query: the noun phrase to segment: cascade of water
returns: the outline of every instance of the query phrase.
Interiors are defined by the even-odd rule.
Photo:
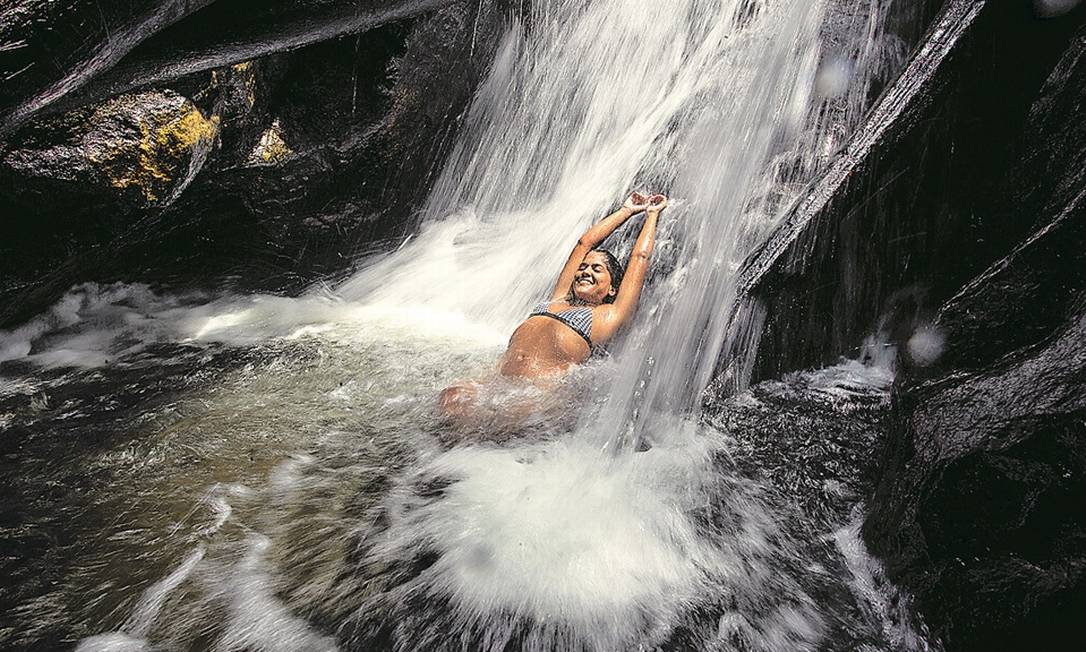
[[[404,298],[463,311],[476,319],[513,325],[553,279],[578,234],[633,186],[668,190],[692,207],[720,203],[713,195],[732,197],[742,206],[749,191],[732,187],[728,178],[765,165],[757,149],[779,135],[773,125],[790,117],[795,128],[805,114],[802,100],[792,103],[797,79],[809,79],[817,43],[819,4],[756,3],[749,0],[692,0],[666,4],[637,0],[600,2],[559,0],[536,4],[529,31],[516,24],[504,39],[489,77],[480,90],[459,141],[424,211],[429,226],[400,252],[370,266],[338,289],[343,297],[402,302]],[[733,219],[725,210],[700,210],[683,232],[700,239],[714,219]],[[708,137],[728,146],[725,155],[710,159]],[[666,222],[683,221],[682,210],[675,206]],[[749,115],[748,124],[738,124],[739,114]],[[746,99],[748,88],[759,96]]]
[[[887,18],[895,9],[892,0],[872,0],[866,3],[824,2],[795,7],[762,7],[760,13],[749,14],[731,38],[727,75],[721,75],[704,103],[695,107],[699,120],[681,137],[688,145],[682,149],[669,190],[688,201],[677,215],[670,262],[678,268],[648,296],[653,313],[650,328],[641,327],[631,340],[642,355],[627,358],[602,425],[610,441],[640,446],[646,437],[658,436],[669,414],[697,415],[703,391],[715,370],[725,338],[734,298],[734,271],[862,119],[874,91],[903,64],[907,48],[898,36],[886,31]]]
[[[640,355],[627,357],[596,434],[616,442],[644,429],[649,414],[693,411],[711,375],[724,335],[735,267],[778,210],[785,187],[823,155],[821,129],[806,129],[813,122],[830,122],[811,104],[825,2],[795,3],[742,0],[690,0],[666,4],[637,0],[557,0],[535,4],[529,30],[515,24],[509,31],[472,108],[461,137],[425,209],[425,225],[419,236],[393,255],[370,265],[338,289],[347,298],[396,303],[405,299],[465,312],[471,318],[512,328],[552,281],[578,234],[631,188],[667,191],[674,199],[661,224],[654,277],[630,339]],[[636,224],[615,239],[631,240]]]
[[[732,28],[726,48],[728,74],[719,76],[702,98],[680,144],[669,192],[686,201],[669,218],[670,262],[677,267],[666,283],[657,285],[648,295],[650,309],[631,340],[643,355],[626,357],[602,421],[609,440],[636,444],[656,429],[651,420],[696,411],[717,359],[733,291],[732,278],[735,269],[770,215],[765,203],[778,180],[766,171],[774,148],[790,147],[806,118],[810,86],[818,53],[818,28],[822,5],[814,3],[767,7]]]

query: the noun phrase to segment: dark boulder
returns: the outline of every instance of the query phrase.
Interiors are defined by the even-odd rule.
[[[223,70],[190,83],[185,95],[169,87],[128,94],[31,125],[12,138],[0,154],[0,203],[7,218],[0,225],[0,277],[0,296],[16,298],[5,303],[0,315],[24,317],[51,301],[82,274],[91,279],[100,269],[124,263],[102,254],[124,245],[143,221],[160,213],[185,192],[216,152],[249,122],[247,115],[260,105],[248,99],[259,85],[255,65]]]
[[[731,395],[711,389],[706,396],[707,422],[729,435],[732,460],[743,475],[765,482],[787,504],[799,507],[804,516],[827,532],[840,527],[855,517],[854,509],[874,487],[878,448],[884,440],[888,422],[890,371],[849,360],[825,369],[784,375],[783,379],[762,382],[739,394]]]
[[[985,329],[1014,333],[1013,349],[1001,345],[1007,338],[989,339],[982,356],[996,358],[987,366],[971,369],[946,364],[909,376],[898,389],[899,405],[864,532],[874,551],[887,561],[890,573],[912,590],[951,650],[1024,649],[1077,649],[1065,643],[1077,639],[1078,617],[1086,606],[1086,271],[1082,245],[1086,240],[1086,211],[1080,200],[1077,209],[965,290],[942,310],[935,324],[947,337],[948,351],[976,349],[976,315],[987,315]],[[1037,322],[1039,313],[1051,321],[1030,343],[1021,342],[1020,322]],[[1055,309],[1046,295],[1062,295],[1063,307]],[[1035,297],[1009,309],[1031,287]]]
[[[189,176],[188,172],[216,136],[217,127],[187,98],[171,90],[163,89],[121,96],[82,113],[79,124],[68,123],[73,129],[62,133],[68,138],[60,142],[45,142],[38,148],[33,137],[16,145],[4,156],[3,166],[23,182],[11,189],[12,194],[27,202],[51,202],[69,186],[77,190],[82,200],[101,205],[103,211],[117,212],[119,205],[150,206],[181,190],[177,185]]]
[[[331,41],[287,55],[260,132],[231,152],[224,151],[194,182],[192,188],[164,213],[164,223],[184,225],[170,234],[171,250],[190,253],[186,260],[213,260],[213,267],[237,278],[245,288],[298,286],[318,277],[348,270],[357,252],[387,239],[401,237],[414,229],[414,218],[455,139],[455,135],[476,87],[486,71],[504,26],[505,9],[497,2],[465,2],[429,14],[409,26],[391,25],[359,37]],[[139,274],[153,276],[163,266],[163,256],[147,256]]]
[[[266,0],[221,2],[214,6],[215,0],[147,1],[131,3],[67,2],[21,0],[0,15],[0,73],[15,80],[10,96],[0,102],[0,135],[10,133],[36,114],[64,110],[156,84],[164,84],[193,73],[224,67],[407,19],[454,3],[455,0]]]

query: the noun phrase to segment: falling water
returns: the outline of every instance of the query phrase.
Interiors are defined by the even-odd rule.
[[[700,419],[700,406],[724,340],[736,268],[858,120],[874,85],[898,64],[903,49],[881,30],[888,0],[865,3],[771,0],[539,0],[506,34],[426,206],[420,233],[338,286],[301,297],[160,297],[139,286],[77,288],[48,315],[0,339],[0,360],[99,369],[79,381],[133,386],[124,376],[142,361],[201,355],[211,378],[180,374],[188,395],[139,415],[156,425],[143,453],[108,450],[94,460],[111,474],[109,502],[133,486],[154,509],[112,508],[120,533],[77,551],[83,584],[111,597],[115,562],[147,573],[120,598],[103,597],[80,613],[81,650],[166,648],[592,650],[645,649],[802,650],[893,646],[883,609],[871,611],[850,582],[863,559],[832,552],[840,525],[813,522],[734,469],[727,435]],[[456,378],[486,376],[508,334],[550,286],[580,232],[638,188],[670,194],[640,311],[609,357],[583,366],[558,390],[564,414],[509,431],[464,437],[447,431],[434,412],[435,393]],[[0,385],[0,402],[32,394],[35,414],[50,413],[46,392],[62,393],[66,378]],[[624,259],[641,224],[635,217],[606,244]],[[58,420],[79,417],[79,399],[57,407]],[[912,649],[926,649],[922,636],[903,636]],[[532,390],[504,384],[498,397]],[[51,592],[34,603],[55,610]]]
[[[577,235],[634,189],[667,192],[673,200],[661,223],[653,277],[627,346],[643,353],[624,358],[606,417],[597,420],[615,439],[642,432],[649,414],[695,412],[716,364],[733,292],[732,272],[803,184],[841,141],[867,105],[870,84],[903,61],[903,47],[882,33],[881,22],[891,3],[875,0],[865,5],[836,7],[833,56],[823,56],[825,2],[793,3],[758,0],[688,0],[677,3],[557,0],[534,4],[530,30],[516,23],[506,34],[490,74],[478,94],[458,144],[425,207],[423,231],[396,254],[370,266],[338,289],[339,295],[356,300],[421,303],[461,312],[476,321],[500,324],[507,333],[549,289]],[[606,245],[627,252],[639,225],[635,220]]]

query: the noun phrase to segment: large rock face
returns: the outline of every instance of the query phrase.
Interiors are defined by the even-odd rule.
[[[12,0],[0,8],[0,76],[4,81],[4,92],[0,100],[0,133],[7,132],[12,121],[20,121],[79,87],[97,74],[113,66],[132,49],[157,32],[210,4],[214,0],[134,0],[127,2],[102,3],[92,0]]]
[[[0,135],[8,135],[35,115],[99,101],[136,89],[169,82],[185,75],[241,63],[273,53],[292,50],[340,36],[364,32],[381,25],[409,19],[423,13],[454,4],[455,0],[300,0],[143,0],[105,4],[92,0],[14,0],[0,11],[0,73],[11,90],[0,101]]]
[[[754,381],[855,354],[867,334],[877,330],[904,353],[863,533],[872,550],[885,561],[889,575],[913,593],[926,621],[950,650],[1079,649],[1078,618],[1086,607],[1086,254],[1086,9],[1083,5],[1050,17],[1053,2],[949,2],[945,28],[937,31],[840,160],[743,271],[755,358],[727,360],[733,384],[736,369],[749,369]]]
[[[239,18],[226,10],[182,11],[172,22],[144,20],[162,8],[153,3],[105,15],[106,26],[140,33],[120,56],[103,62],[95,31],[65,54],[72,67],[93,59],[98,67],[66,87],[56,71],[24,78],[19,97],[5,98],[8,120],[21,108],[35,107],[37,117],[0,142],[0,212],[8,216],[0,226],[0,326],[10,325],[40,311],[73,284],[90,280],[134,280],[213,286],[228,281],[249,288],[291,291],[317,277],[346,269],[358,249],[411,230],[413,216],[453,141],[460,119],[504,29],[507,7],[498,0],[453,2],[438,0],[357,4],[326,0],[319,2],[279,2],[254,5],[246,28],[225,29]],[[8,13],[21,18],[8,26],[7,37],[34,36],[34,25],[79,30],[86,18],[55,10],[54,4],[24,2]],[[110,94],[147,81],[133,77],[118,87],[125,70],[156,70],[162,78],[142,90]],[[59,85],[66,91],[43,105],[41,89]],[[233,62],[242,52],[268,53],[257,59]],[[352,27],[366,32],[336,39]],[[56,114],[57,106],[75,106]]]
[[[1082,30],[1045,85],[1030,114],[1026,130],[1028,146],[1021,164],[1009,171],[1003,196],[1015,198],[1009,209],[1036,229],[1019,247],[970,282],[942,306],[934,323],[946,341],[946,352],[933,368],[914,370],[900,382],[896,426],[887,446],[881,478],[864,531],[875,550],[890,562],[890,569],[917,594],[921,605],[953,650],[1030,649],[1078,649],[1080,615],[1086,611],[1086,245],[1086,128],[1081,120],[1086,94],[1086,32]]]
[[[1030,150],[1024,131],[1030,107],[1083,16],[1083,8],[1056,19],[1038,19],[1029,2],[980,2],[951,0],[942,21],[903,75],[894,85],[839,159],[745,267],[741,281],[750,313],[766,315],[764,326],[752,335],[759,355],[752,365],[754,382],[800,368],[825,365],[844,353],[857,350],[884,311],[894,311],[903,290],[922,299],[916,309],[924,319],[966,282],[1005,254],[1031,232],[1032,222],[1004,209],[1018,190],[1012,183],[1001,190],[1001,177]]]
[[[62,132],[67,138],[60,142],[52,142],[58,134],[38,146],[32,139],[6,153],[4,165],[23,182],[9,191],[27,202],[46,204],[63,195],[66,187],[75,187],[106,205],[115,201],[123,205],[150,206],[181,190],[176,186],[187,177],[186,171],[198,161],[216,135],[217,123],[209,119],[188,99],[171,90],[156,90],[122,96],[95,107],[67,132]]]

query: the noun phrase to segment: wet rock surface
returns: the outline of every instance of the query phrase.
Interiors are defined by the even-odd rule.
[[[74,91],[95,75],[110,68],[140,43],[157,32],[210,4],[214,0],[137,0],[121,3],[104,3],[91,0],[60,1],[56,0],[14,0],[0,9],[0,76],[4,81],[4,92],[0,98],[0,132],[8,131],[10,123],[19,122],[68,93]]]
[[[1036,220],[1006,209],[1030,185],[1021,182],[1047,173],[1044,165],[1033,165],[1020,180],[1007,177],[1032,150],[1026,121],[1043,85],[1084,18],[1083,8],[1057,19],[1040,19],[1029,2],[948,2],[940,39],[954,26],[961,27],[958,37],[937,51],[920,50],[907,71],[897,80],[834,166],[795,207],[763,247],[746,261],[740,282],[747,299],[746,312],[767,315],[764,325],[754,336],[759,356],[753,366],[753,381],[776,377],[790,370],[828,365],[839,355],[852,355],[904,290],[923,297],[928,316],[963,285],[1031,235]]]
[[[822,604],[832,604],[839,617],[831,624],[833,642],[827,649],[862,649],[927,650],[934,640],[909,596],[898,591],[878,562],[869,558],[859,535],[866,500],[878,482],[878,453],[892,423],[890,389],[894,371],[873,361],[841,360],[837,365],[817,370],[786,374],[782,379],[762,382],[739,394],[728,395],[725,385],[711,388],[704,397],[708,424],[727,436],[727,457],[716,462],[758,488],[761,499],[785,516],[781,525],[795,540],[804,542],[806,553],[818,562],[809,566],[811,573],[804,579],[808,591]],[[848,592],[841,592],[828,578],[847,578]],[[881,625],[881,633],[855,624],[864,621]],[[872,602],[874,592],[881,596]]]
[[[0,227],[3,250],[0,325],[13,325],[42,310],[71,286],[84,281],[139,280],[185,287],[230,284],[250,289],[295,291],[320,276],[346,270],[358,251],[410,231],[413,217],[452,142],[461,116],[490,59],[509,14],[504,2],[431,3],[438,9],[352,35],[180,77],[143,91],[126,93],[32,121],[0,143],[0,209],[9,217]],[[207,18],[201,11],[168,30],[135,54],[199,28]],[[276,2],[259,10],[263,22],[274,27],[307,8]],[[170,133],[198,136],[191,144],[160,133],[162,124],[176,124]],[[399,3],[414,13],[430,7],[424,3]],[[47,12],[35,15],[38,21],[60,20]]]
[[[1033,2],[985,4],[916,106],[905,106],[891,125],[869,124],[865,129],[886,129],[887,140],[856,160],[812,214],[784,226],[744,270],[757,359],[749,362],[755,382],[792,369],[822,365],[834,355],[854,356],[865,336],[876,330],[902,353],[890,412],[883,417],[870,462],[844,456],[875,481],[862,534],[885,564],[889,577],[914,594],[920,612],[948,650],[1078,649],[1077,619],[1086,605],[1086,268],[1086,134],[1081,117],[1086,97],[1086,7],[1042,20]],[[794,449],[796,416],[760,446]],[[787,466],[775,474],[779,485],[814,490],[811,478]],[[873,440],[856,432],[861,449]],[[805,406],[801,414],[819,414],[816,406]],[[825,433],[825,448],[838,442]]]
[[[779,380],[763,382],[740,394],[729,397],[710,392],[706,405],[710,423],[734,439],[730,450],[737,468],[745,475],[765,482],[784,499],[829,529],[847,523],[856,505],[873,489],[878,448],[885,436],[888,424],[890,372],[852,361],[817,371],[789,374]]]
[[[899,380],[893,421],[864,532],[874,551],[887,561],[889,572],[916,594],[921,607],[950,650],[1030,649],[1077,649],[1078,617],[1086,606],[1086,270],[1086,184],[1083,177],[1086,129],[1068,113],[1080,110],[1086,98],[1086,31],[1079,31],[1031,108],[1024,131],[1027,137],[1021,162],[1008,170],[1001,193],[1014,217],[1035,229],[1024,241],[942,303],[933,325],[946,340],[946,353],[931,367],[914,367]]]
[[[214,137],[218,128],[187,98],[169,89],[122,96],[92,109],[80,123],[73,126],[70,140],[57,144],[46,142],[39,148],[33,140],[11,150],[5,158],[5,165],[24,182],[10,190],[26,203],[48,202],[69,187],[78,187],[103,203],[146,207],[162,200],[177,191],[176,185],[185,179],[188,166],[193,164]]]
[[[949,367],[910,376],[898,390],[898,405],[865,532],[875,551],[889,562],[891,572],[914,591],[951,650],[1025,649],[1039,644],[1046,649],[1074,649],[1079,616],[1086,605],[1086,363],[1086,304],[1081,281],[1076,291],[1067,292],[1072,302],[1054,332],[1020,349],[1005,351],[1003,358],[989,366],[969,371]],[[943,310],[937,323],[947,331],[951,352],[958,341],[967,342],[969,313],[985,308],[984,296],[1020,275],[1038,272],[1024,254],[1009,263],[1010,272],[987,280]],[[1057,255],[1061,242],[1082,241],[1081,226],[1077,234],[1055,229],[1046,241],[1033,242],[1039,256]],[[998,325],[1014,330],[1014,319],[1005,319]],[[1074,262],[1080,270],[1084,262],[1080,255]]]
[[[189,0],[182,2],[147,1],[103,4],[86,1],[19,0],[0,14],[0,72],[11,84],[12,94],[0,101],[0,134],[8,134],[36,115],[101,101],[135,89],[166,83],[192,73],[224,67],[346,35],[364,32],[381,25],[413,18],[421,14],[453,4],[455,0],[287,0],[227,2],[212,0]]]

